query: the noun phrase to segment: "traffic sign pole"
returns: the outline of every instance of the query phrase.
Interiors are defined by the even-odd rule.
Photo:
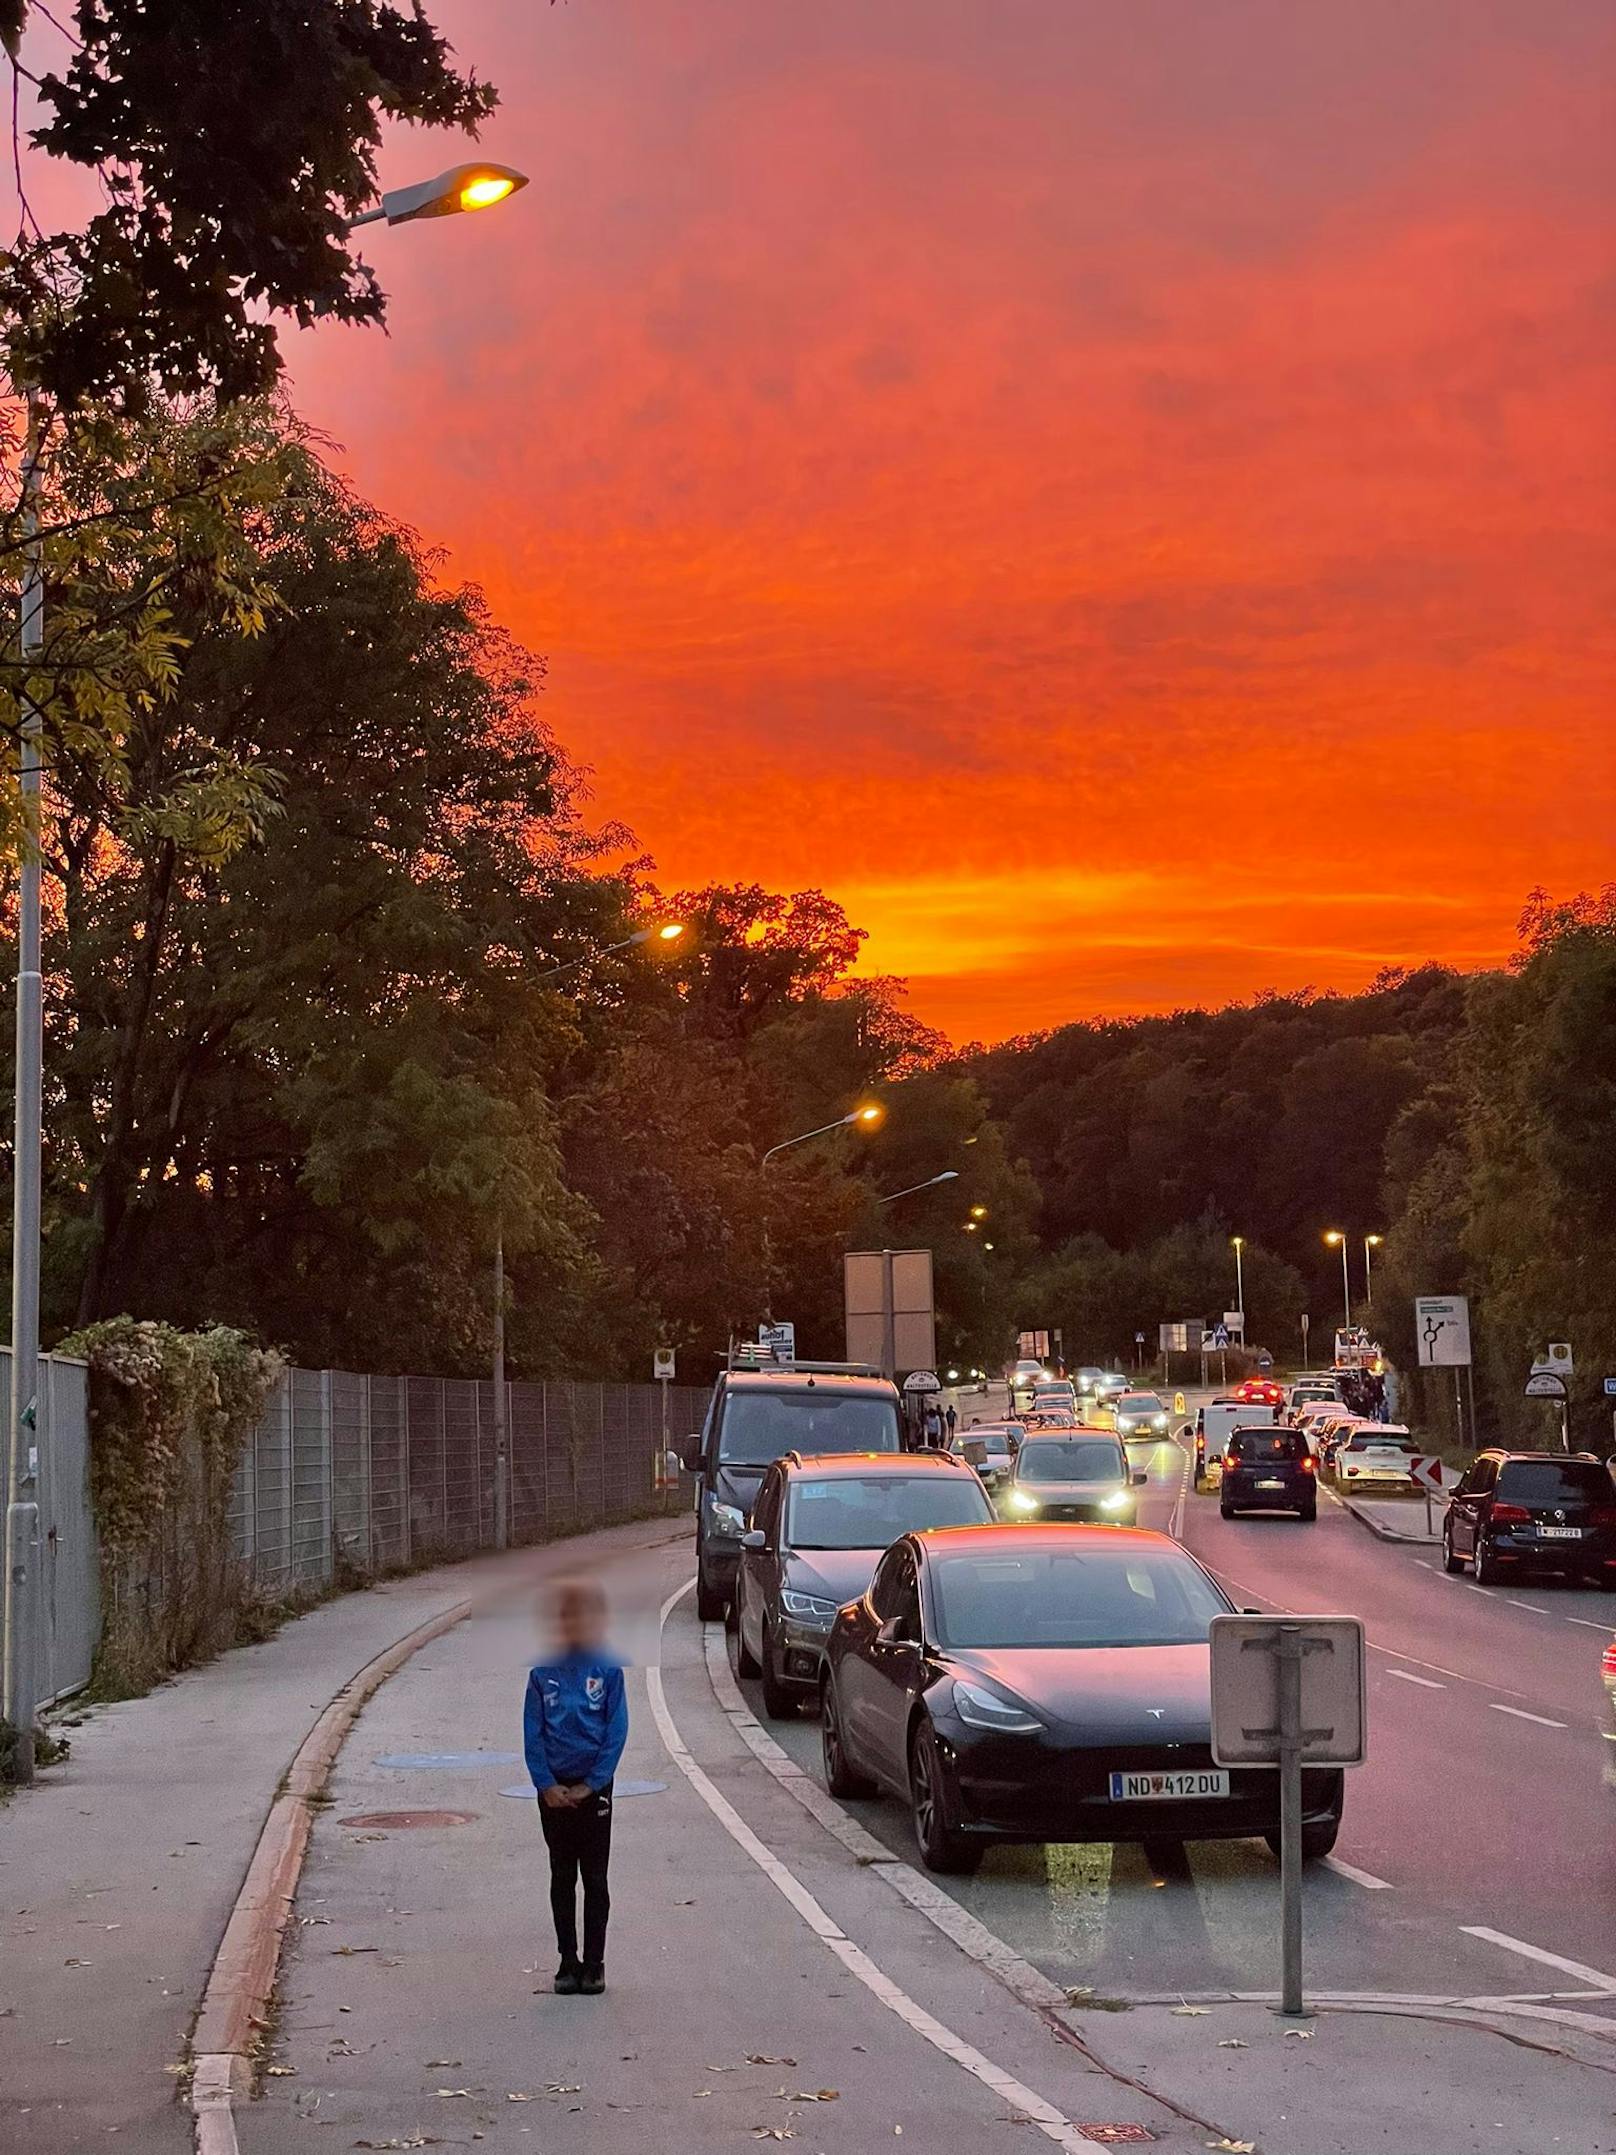
[[[1284,1624],[1279,1629],[1276,1643],[1281,1846],[1282,1926],[1282,2015],[1301,2016],[1305,2011],[1302,1980],[1302,1686],[1303,1634],[1300,1625]]]

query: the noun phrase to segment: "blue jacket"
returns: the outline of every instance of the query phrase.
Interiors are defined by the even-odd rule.
[[[627,1740],[628,1718],[623,1671],[618,1664],[597,1654],[570,1653],[555,1662],[537,1665],[529,1673],[524,1708],[524,1748],[528,1771],[537,1790],[583,1782],[596,1791],[605,1789],[613,1778]]]

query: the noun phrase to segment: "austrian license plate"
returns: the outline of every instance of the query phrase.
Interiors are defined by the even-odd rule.
[[[1282,1479],[1276,1478],[1266,1478],[1258,1481],[1256,1485],[1259,1489],[1270,1490],[1282,1489],[1285,1485]]]
[[[1113,1772],[1110,1777],[1110,1800],[1129,1802],[1227,1797],[1231,1791],[1228,1771],[1207,1769],[1161,1772]]]
[[[1568,1539],[1581,1538],[1583,1531],[1580,1527],[1538,1524],[1537,1532],[1539,1536],[1545,1538]]]

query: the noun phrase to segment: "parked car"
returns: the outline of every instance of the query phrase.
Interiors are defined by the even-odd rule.
[[[1328,1402],[1344,1406],[1339,1380],[1329,1375],[1303,1377],[1293,1384],[1288,1395],[1288,1414],[1294,1424],[1299,1408],[1309,1403]]]
[[[1262,1837],[1278,1849],[1279,1775],[1264,1769],[1218,1768],[1211,1757],[1208,1626],[1232,1604],[1189,1553],[1165,1535],[1132,1529],[1039,1525],[908,1535],[883,1556],[867,1593],[837,1613],[820,1686],[826,1787],[839,1798],[886,1791],[908,1804],[922,1861],[936,1872],[969,1872],[989,1844]],[[1339,1829],[1345,1780],[1341,1770],[1309,1768],[1302,1775],[1304,1858],[1328,1855]]]
[[[1022,1434],[1020,1428],[1010,1424],[974,1424],[955,1435],[950,1444],[950,1452],[972,1466],[991,1495],[1012,1473]]]
[[[1419,1456],[1418,1447],[1405,1426],[1363,1421],[1339,1432],[1332,1461],[1338,1482],[1345,1485],[1378,1485],[1399,1488],[1412,1487],[1412,1461]]]
[[[770,1718],[788,1718],[802,1701],[816,1695],[822,1650],[839,1606],[864,1591],[884,1550],[910,1529],[990,1524],[995,1516],[980,1480],[968,1465],[945,1454],[813,1456],[792,1453],[776,1461],[766,1473],[753,1510],[751,1526],[742,1538],[734,1612],[740,1672],[761,1677],[763,1707]]]
[[[1300,1425],[1322,1467],[1334,1470],[1340,1446],[1355,1430],[1379,1427],[1367,1418],[1349,1410],[1339,1410],[1305,1418]]]
[[[1305,1522],[1317,1518],[1316,1464],[1302,1432],[1272,1426],[1240,1426],[1232,1432],[1225,1447],[1220,1488],[1220,1513],[1225,1519],[1249,1509],[1295,1511]]]
[[[1148,1481],[1145,1471],[1131,1469],[1122,1441],[1114,1435],[1094,1430],[1052,1435],[1041,1430],[1028,1435],[1019,1449],[1014,1472],[1002,1492],[1002,1511],[1011,1521],[1035,1518],[1132,1524],[1135,1514],[1134,1488]]]
[[[1230,1435],[1238,1426],[1255,1427],[1274,1422],[1278,1410],[1265,1406],[1249,1406],[1229,1396],[1221,1396],[1196,1410],[1193,1428],[1193,1469],[1197,1489],[1209,1481],[1215,1471],[1221,1472],[1221,1461]]]
[[[1609,1468],[1593,1454],[1518,1453],[1490,1448],[1471,1462],[1450,1499],[1443,1525],[1444,1569],[1458,1574],[1473,1560],[1477,1582],[1487,1585],[1525,1569],[1567,1573],[1616,1590],[1616,1487]]]
[[[1142,1391],[1127,1391],[1116,1400],[1113,1412],[1115,1432],[1121,1437],[1139,1439],[1167,1435],[1171,1418],[1164,1403],[1156,1393]]]
[[[702,1622],[722,1619],[735,1587],[741,1542],[753,1503],[770,1465],[785,1453],[899,1452],[903,1447],[900,1397],[891,1381],[833,1369],[792,1368],[723,1371],[716,1381],[702,1431],[682,1448],[683,1464],[696,1476],[697,1560],[696,1608]]]

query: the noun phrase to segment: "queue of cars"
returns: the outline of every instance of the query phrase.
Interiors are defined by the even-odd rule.
[[[1211,1761],[1208,1621],[1232,1606],[1211,1576],[1176,1541],[1134,1525],[1138,1471],[1118,1430],[1065,1424],[1069,1405],[1053,1403],[1026,1425],[981,1425],[958,1433],[949,1452],[903,1452],[896,1388],[861,1372],[803,1367],[726,1372],[684,1461],[698,1478],[698,1605],[706,1616],[730,1608],[740,1669],[761,1679],[765,1713],[783,1716],[818,1698],[826,1784],[838,1796],[887,1790],[909,1805],[922,1860],[938,1871],[970,1871],[993,1842],[1265,1837],[1278,1846],[1277,1786],[1273,1774],[1219,1768]],[[1324,1771],[1304,1777],[1305,1853],[1327,1854],[1340,1823],[1342,1775]]]

